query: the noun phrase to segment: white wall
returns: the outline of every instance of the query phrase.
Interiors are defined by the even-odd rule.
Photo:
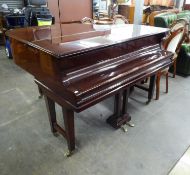
[[[135,11],[134,20],[134,24],[141,24],[142,22],[143,10],[144,0],[136,0],[135,3]]]

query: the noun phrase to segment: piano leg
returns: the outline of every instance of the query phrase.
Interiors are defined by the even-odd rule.
[[[51,130],[54,135],[57,133],[57,129],[56,131],[55,124],[57,123],[56,120],[56,115],[55,106],[55,102],[48,97],[46,96],[44,96],[45,101],[48,114],[50,124]]]
[[[64,108],[62,108],[64,121],[65,127],[66,136],[67,140],[68,148],[68,152],[65,154],[67,157],[70,156],[75,149],[75,139],[74,124],[74,112],[73,110],[69,110]]]
[[[148,102],[147,100],[146,104],[149,104],[153,98],[155,88],[156,76],[157,75],[154,75],[150,77],[150,80],[148,92]]]
[[[56,118],[55,102],[51,99],[45,95],[44,96],[48,113],[50,125],[52,133],[56,136],[57,132],[58,132],[63,136],[66,138],[68,147],[68,151],[66,152],[65,156],[71,156],[72,153],[75,149],[75,142],[74,125],[74,111],[72,110],[66,109],[62,107],[64,123],[65,127],[65,131],[60,125],[58,125]]]
[[[117,129],[122,127],[124,125],[131,120],[131,118],[129,114],[127,112],[127,108],[129,92],[129,88],[126,90],[122,91],[115,95],[114,106],[114,114],[107,119],[107,123],[111,125],[113,127]]]

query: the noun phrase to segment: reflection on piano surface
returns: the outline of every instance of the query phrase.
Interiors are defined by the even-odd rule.
[[[15,63],[33,75],[37,84],[45,99],[51,127],[53,133],[59,132],[67,139],[69,152],[73,151],[75,147],[74,120],[74,112],[80,112],[94,105],[108,97],[115,95],[115,106],[113,115],[106,120],[115,128],[119,128],[132,119],[127,112],[127,103],[129,92],[129,88],[147,77],[151,77],[148,97],[150,102],[153,95],[155,80],[155,76],[157,72],[167,67],[171,64],[172,53],[162,50],[160,46],[161,41],[168,31],[167,29],[136,25],[121,25],[105,26],[77,24],[55,24],[54,26],[44,27],[33,27],[14,30],[7,32],[11,39],[11,44]],[[62,106],[65,126],[65,130],[58,125],[56,119],[55,106],[55,102]]]

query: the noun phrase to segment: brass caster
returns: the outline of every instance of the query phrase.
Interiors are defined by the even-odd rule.
[[[135,127],[135,124],[134,124],[130,122],[125,123],[130,127]]]
[[[72,154],[72,152],[68,150],[67,150],[64,155],[66,157],[70,157]]]
[[[122,125],[121,128],[121,129],[125,132],[129,131],[127,130],[127,126],[126,125]]]

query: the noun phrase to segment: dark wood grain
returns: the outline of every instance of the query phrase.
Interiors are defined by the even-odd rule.
[[[67,139],[69,151],[73,151],[75,147],[74,122],[74,112],[80,112],[94,105],[111,96],[115,96],[115,108],[112,116],[108,118],[107,122],[115,128],[120,128],[122,125],[131,120],[131,116],[127,113],[127,106],[129,91],[128,89],[132,86],[148,77],[153,76],[149,98],[151,100],[154,89],[155,81],[155,75],[161,70],[167,67],[171,64],[172,53],[163,50],[160,46],[161,41],[168,31],[167,29],[144,26],[132,25],[103,26],[79,24],[57,24],[50,27],[34,27],[12,30],[7,33],[10,37],[13,56],[15,63],[30,73],[35,77],[35,81],[46,98],[48,110],[51,117],[50,120],[53,132],[58,131]],[[54,109],[51,100],[57,103],[63,107],[63,113],[65,124],[65,131],[55,122]]]

